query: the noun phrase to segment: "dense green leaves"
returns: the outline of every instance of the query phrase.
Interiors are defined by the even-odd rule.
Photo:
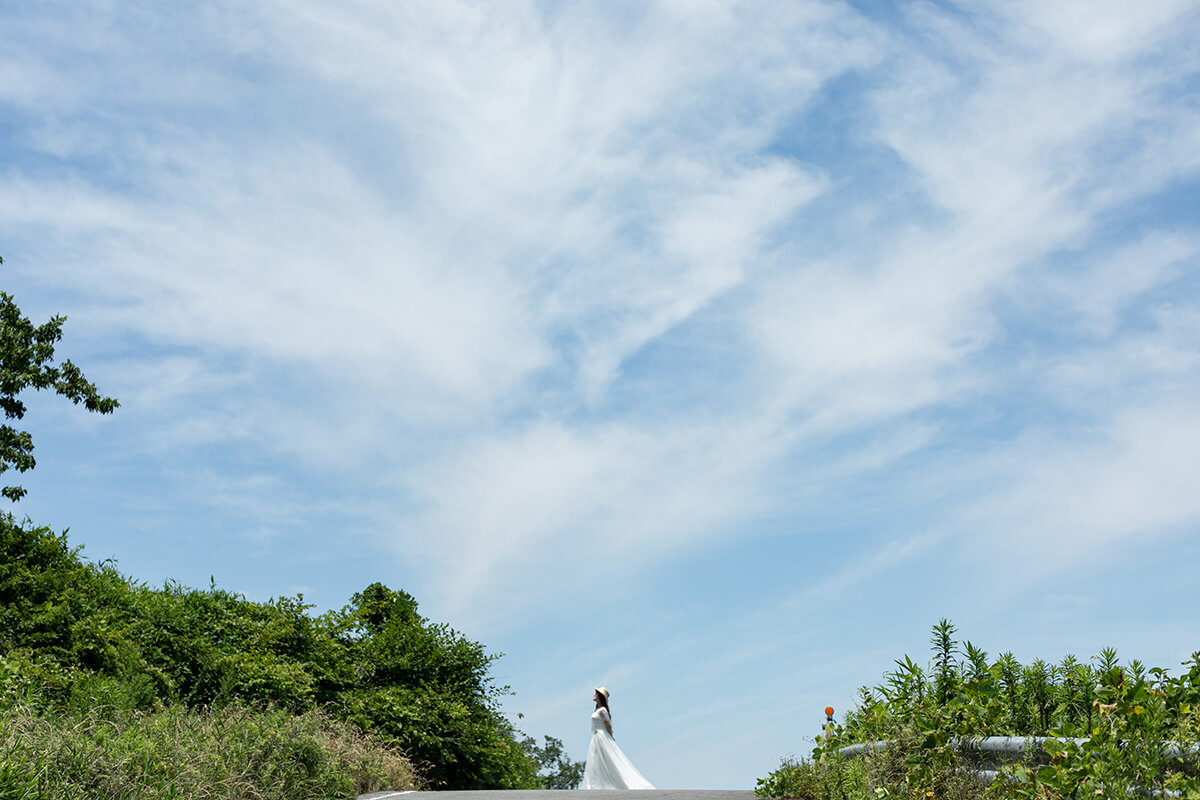
[[[22,419],[27,409],[19,395],[27,388],[38,390],[50,389],[91,411],[103,414],[110,413],[120,405],[117,400],[101,395],[95,385],[87,381],[80,369],[69,360],[54,364],[55,345],[62,339],[62,327],[66,320],[64,316],[56,316],[37,327],[21,311],[12,296],[0,291],[0,407],[9,421]],[[0,427],[0,473],[13,469],[23,473],[35,466],[32,438],[29,433],[5,424]],[[1,488],[0,493],[14,502],[27,493],[20,485]]]
[[[877,687],[860,689],[860,703],[828,737],[819,739],[811,762],[786,764],[760,783],[760,793],[773,795],[798,786],[817,786],[823,793],[841,771],[839,750],[850,744],[885,741],[888,746],[864,758],[862,792],[846,796],[980,797],[983,790],[978,782],[963,782],[964,741],[993,736],[1045,737],[1044,751],[1032,750],[1023,761],[1003,766],[987,793],[1001,798],[1126,797],[1135,794],[1200,798],[1200,652],[1195,653],[1180,676],[1133,661],[1121,666],[1115,651],[1106,648],[1084,663],[1069,655],[1057,664],[1037,659],[1023,666],[1008,652],[991,661],[985,651],[968,642],[957,642],[953,625],[944,619],[934,627],[931,642],[932,656],[928,672],[905,655]]]
[[[241,702],[302,713],[320,708],[355,725],[409,756],[431,786],[457,789],[542,787],[538,760],[498,708],[506,688],[493,686],[489,671],[497,656],[445,626],[424,619],[411,595],[376,583],[366,588],[344,608],[315,618],[301,598],[280,598],[263,604],[217,588],[198,590],[172,584],[156,589],[129,582],[111,566],[86,563],[63,535],[0,516],[0,696],[32,707],[55,708],[112,703],[138,711],[179,704],[200,708]]]
[[[431,623],[420,616],[417,603],[409,594],[375,583],[354,596],[347,607],[322,617],[320,622],[340,648],[343,671],[329,698],[347,719],[387,737],[424,768],[426,777],[434,786],[463,789],[540,787],[536,765],[516,742],[517,733],[499,711],[498,699],[508,690],[493,686],[488,672],[497,655],[488,654],[482,645],[468,640],[445,625]]]

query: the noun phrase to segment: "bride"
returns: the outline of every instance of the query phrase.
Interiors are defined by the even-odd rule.
[[[581,789],[654,789],[653,785],[643,777],[617,745],[612,734],[611,716],[608,705],[609,692],[604,686],[594,690],[593,700],[597,706],[591,717],[592,734]]]

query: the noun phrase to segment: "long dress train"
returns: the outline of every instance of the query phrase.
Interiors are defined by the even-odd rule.
[[[581,789],[654,789],[655,787],[637,770],[606,729],[605,723],[610,721],[609,711],[601,706],[591,715],[591,726],[592,734]]]

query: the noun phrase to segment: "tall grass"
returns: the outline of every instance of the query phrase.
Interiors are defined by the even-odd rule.
[[[235,704],[216,709],[189,709],[176,705],[148,713],[102,707],[64,714],[39,713],[25,706],[14,706],[0,714],[0,800],[247,800],[301,800],[305,798],[349,798],[371,791],[417,789],[422,783],[407,758],[375,742],[353,726],[313,710],[299,715],[280,710],[261,710]]]

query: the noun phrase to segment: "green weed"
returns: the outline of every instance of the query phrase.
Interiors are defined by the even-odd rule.
[[[98,800],[169,800],[280,800],[313,797],[348,797],[385,789],[413,789],[422,785],[408,760],[377,743],[352,726],[312,710],[302,715],[232,705],[208,711],[175,706],[144,714],[104,706],[70,718],[14,707],[4,713],[0,730],[0,753],[4,754],[0,775],[0,800],[77,800],[82,797]]]
[[[1009,798],[1016,800],[1150,796],[1200,800],[1200,651],[1183,665],[1186,671],[1178,675],[1134,661],[1122,666],[1114,650],[1103,650],[1086,663],[1069,656],[1056,665],[1039,659],[1024,667],[1008,652],[993,660],[975,644],[956,641],[954,626],[944,619],[933,628],[931,664],[927,670],[905,655],[875,688],[862,687],[859,703],[829,735],[818,739],[810,761],[789,760],[759,784],[757,792],[766,797],[929,798]],[[991,736],[1045,737],[1045,743],[1014,763],[984,763],[965,743]],[[841,782],[846,769],[840,752],[846,745],[886,741],[886,746],[861,756],[861,783]],[[982,765],[999,774],[990,784],[977,776]],[[830,785],[847,794],[833,794]]]

